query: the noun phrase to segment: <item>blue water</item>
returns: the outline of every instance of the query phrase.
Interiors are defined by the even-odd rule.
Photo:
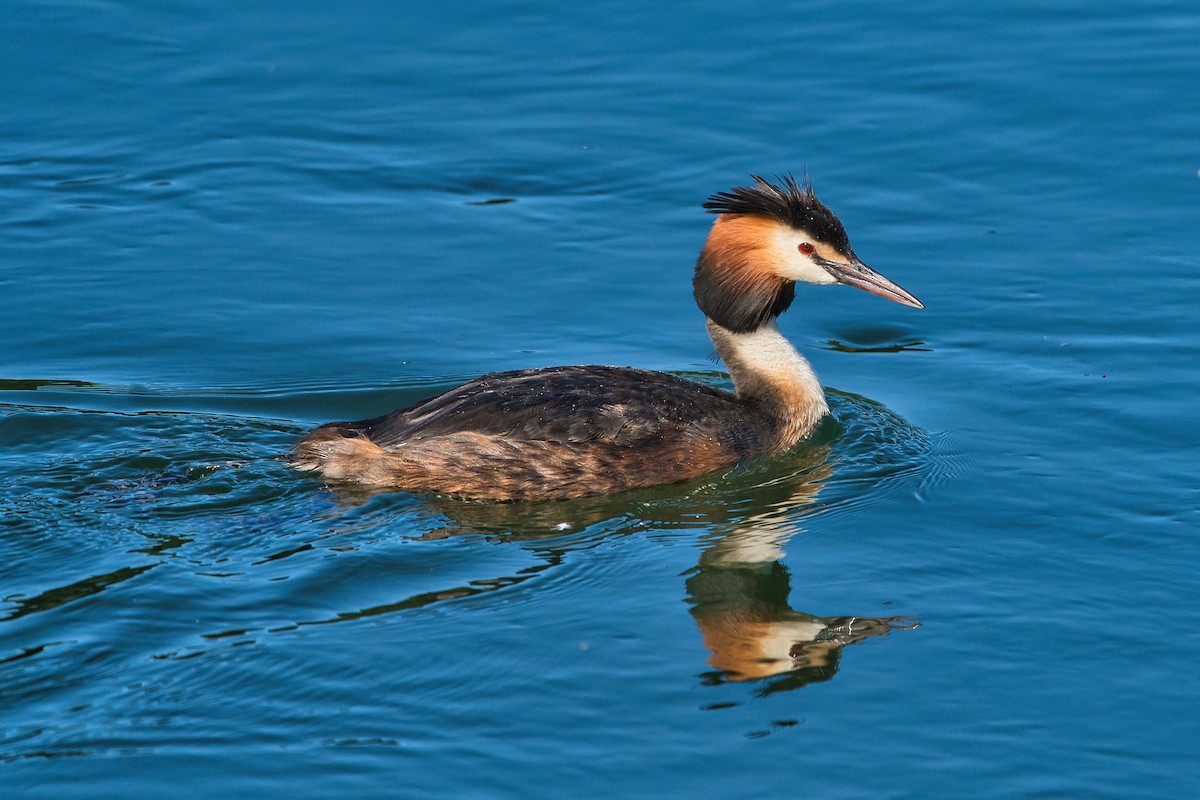
[[[1185,798],[1200,784],[1200,494],[1196,405],[1200,342],[1200,11],[1187,2],[847,4],[442,3],[438,4],[11,2],[0,8],[0,780],[3,797],[470,797]],[[314,423],[383,413],[488,371],[567,363],[635,364],[722,384],[688,281],[708,224],[703,198],[761,174],[804,171],[846,225],[859,256],[926,302],[921,312],[844,288],[803,287],[782,325],[828,386],[834,412],[810,445],[764,465],[629,495],[546,505],[491,506],[404,494],[335,493],[278,459]],[[766,641],[793,653],[783,663],[754,657]]]

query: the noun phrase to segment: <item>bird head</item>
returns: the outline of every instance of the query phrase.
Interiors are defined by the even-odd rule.
[[[709,319],[736,333],[754,331],[787,309],[793,301],[795,282],[850,285],[904,305],[923,308],[919,300],[901,287],[867,266],[855,254],[840,219],[816,197],[808,181],[801,185],[790,174],[773,183],[752,174],[754,185],[712,195],[703,207],[718,215],[698,260],[693,283],[696,302]]]

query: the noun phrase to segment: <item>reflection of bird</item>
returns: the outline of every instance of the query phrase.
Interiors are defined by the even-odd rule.
[[[783,564],[785,542],[800,529],[801,507],[815,502],[822,485],[834,472],[823,454],[804,482],[789,481],[787,502],[756,503],[749,512],[725,525],[710,527],[718,536],[711,539],[686,583],[690,608],[710,655],[707,663],[719,672],[707,676],[715,682],[776,678],[760,690],[763,695],[830,679],[836,674],[843,648],[874,636],[884,636],[894,629],[918,627],[915,621],[902,617],[819,616],[793,610],[788,599],[791,593],[789,569]]]
[[[914,296],[864,265],[855,255],[840,220],[805,186],[788,176],[776,185],[754,176],[754,185],[716,194],[704,206],[718,215],[695,267],[694,294],[715,345],[733,380],[735,393],[662,373],[630,368],[595,366],[559,367],[489,374],[411,407],[372,419],[324,425],[309,434],[295,447],[291,462],[300,469],[320,471],[329,480],[490,500],[564,499],[683,481],[734,463],[761,458],[789,448],[806,436],[829,409],[812,367],[781,334],[774,321],[793,301],[795,281],[823,284],[844,283],[910,306],[922,307]]]
[[[745,681],[792,673],[797,685],[831,679],[836,672],[843,647],[873,636],[885,635],[895,628],[916,628],[916,623],[901,617],[820,617],[792,610],[788,604],[789,572],[781,562],[722,565],[708,563],[709,550],[696,573],[686,581],[693,614],[711,656],[708,661],[726,680]]]

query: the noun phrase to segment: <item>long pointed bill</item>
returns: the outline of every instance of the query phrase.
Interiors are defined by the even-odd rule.
[[[913,295],[895,283],[856,259],[846,264],[821,259],[820,264],[837,282],[860,289],[892,301],[916,308],[924,308],[923,304]]]

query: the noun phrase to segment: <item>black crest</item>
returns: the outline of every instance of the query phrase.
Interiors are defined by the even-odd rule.
[[[801,228],[845,254],[852,254],[848,237],[839,218],[817,198],[807,178],[801,185],[792,175],[777,177],[774,184],[757,175],[750,175],[755,185],[748,187],[739,187],[712,195],[702,206],[713,214],[734,214],[765,217],[776,220],[795,228]]]

